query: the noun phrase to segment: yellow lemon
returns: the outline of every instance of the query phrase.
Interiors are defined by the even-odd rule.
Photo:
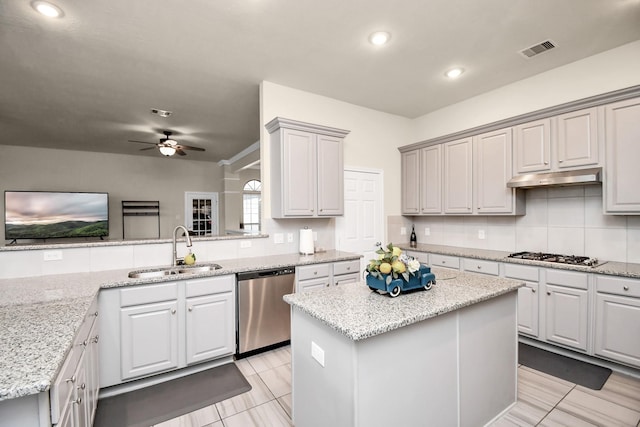
[[[400,248],[396,247],[393,247],[393,251],[392,252],[393,256],[397,256],[396,257],[400,256],[402,252]]]
[[[390,273],[392,268],[391,264],[385,262],[380,265],[379,270],[381,273],[386,274]]]
[[[186,265],[192,265],[195,263],[196,259],[195,254],[191,253],[190,253],[185,256],[184,261]]]
[[[406,267],[404,263],[398,260],[394,262],[393,262],[392,266],[391,266],[395,272],[400,273],[402,273],[406,271]]]

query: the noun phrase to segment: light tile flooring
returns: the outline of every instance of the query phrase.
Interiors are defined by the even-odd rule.
[[[527,426],[569,426],[573,427],[592,426],[611,426],[640,427],[640,380],[613,372],[602,390],[592,390],[520,365],[518,369],[518,401],[512,409],[492,425],[496,427]],[[291,415],[291,362],[290,347],[283,347],[278,349],[237,361],[237,365],[252,386],[252,390],[229,399],[157,425],[159,427],[267,427],[292,426]]]

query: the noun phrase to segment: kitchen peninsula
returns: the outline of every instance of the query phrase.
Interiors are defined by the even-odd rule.
[[[522,282],[445,269],[433,268],[438,283],[429,291],[418,290],[392,298],[372,291],[363,283],[355,283],[316,292],[289,294],[284,298],[292,307],[292,352],[293,418],[296,425],[317,426],[457,425],[462,426],[485,425],[516,402],[517,339],[516,306],[517,288],[524,286]]]

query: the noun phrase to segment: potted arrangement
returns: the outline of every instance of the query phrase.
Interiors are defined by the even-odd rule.
[[[428,290],[436,283],[435,276],[431,271],[430,267],[421,264],[418,260],[403,253],[401,249],[390,243],[385,247],[379,245],[376,251],[378,255],[377,259],[371,259],[366,269],[367,274],[366,279],[367,284],[370,289],[376,291],[378,290],[386,292],[392,297],[396,297],[403,291],[420,288]]]

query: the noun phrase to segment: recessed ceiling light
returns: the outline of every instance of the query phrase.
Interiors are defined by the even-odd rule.
[[[369,40],[371,44],[378,45],[383,45],[387,43],[390,39],[391,38],[391,34],[387,32],[382,31],[378,31],[373,33],[369,36]]]
[[[463,74],[464,70],[463,68],[455,68],[448,70],[445,74],[445,76],[451,79],[455,79],[459,77],[459,76]]]
[[[41,14],[51,18],[58,18],[64,15],[63,11],[57,5],[44,1],[38,0],[31,3],[32,7]]]

